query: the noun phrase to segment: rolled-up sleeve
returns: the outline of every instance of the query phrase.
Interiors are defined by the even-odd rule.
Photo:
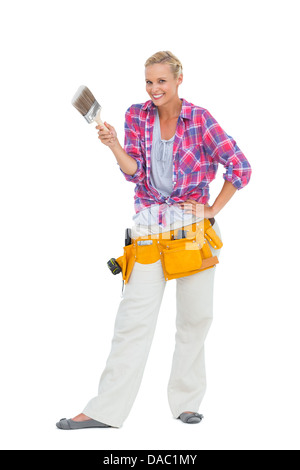
[[[238,190],[243,188],[249,183],[252,171],[250,164],[242,152],[237,145],[234,139],[226,133],[208,111],[206,109],[203,114],[203,143],[206,151],[215,163],[220,163],[225,167],[226,171],[223,175],[224,179],[232,183]]]
[[[127,181],[135,183],[140,183],[145,177],[144,159],[141,148],[139,135],[134,125],[134,112],[131,106],[126,112],[125,117],[125,121],[124,128],[125,132],[124,147],[124,151],[130,156],[135,159],[137,165],[137,169],[135,175],[129,175],[123,172],[121,168],[120,169]]]

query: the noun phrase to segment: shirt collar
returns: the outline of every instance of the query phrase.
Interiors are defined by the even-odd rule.
[[[181,98],[182,103],[182,107],[181,111],[180,116],[181,117],[185,119],[190,119],[192,118],[191,113],[192,115],[192,107],[191,103],[187,102],[186,100]],[[142,107],[143,110],[148,110],[150,113],[150,111],[155,109],[156,107],[152,101],[153,100],[148,100],[150,101],[145,102]]]

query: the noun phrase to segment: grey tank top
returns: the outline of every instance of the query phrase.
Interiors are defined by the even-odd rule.
[[[160,124],[158,112],[156,108],[151,154],[150,180],[152,185],[165,197],[170,196],[173,190],[173,146],[175,135],[169,140],[161,139]],[[134,225],[132,229],[133,236],[144,236],[150,234],[158,233],[181,227],[202,220],[202,218],[196,218],[193,214],[187,213],[175,205],[168,206],[165,213],[166,226],[163,229],[158,223],[158,218],[159,204],[154,204],[149,207],[144,209],[133,216]]]
[[[165,197],[170,196],[173,190],[173,146],[175,135],[170,140],[165,140],[161,138],[160,123],[158,111],[156,108],[156,113],[153,132],[153,136],[151,154],[151,163],[150,180],[152,185]]]

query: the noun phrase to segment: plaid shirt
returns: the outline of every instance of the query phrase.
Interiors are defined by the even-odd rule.
[[[134,104],[126,111],[125,120],[125,139],[124,148],[125,152],[137,161],[137,172],[131,176],[125,173],[120,169],[127,181],[136,183],[134,199],[134,205],[136,213],[154,204],[160,204],[158,224],[164,224],[164,210],[170,205],[192,199],[202,204],[206,204],[209,199],[209,184],[215,178],[219,162],[225,167],[226,171],[223,175],[224,179],[231,182],[238,190],[246,186],[250,179],[252,169],[248,161],[236,144],[233,138],[226,134],[208,110],[194,105],[182,98],[182,107],[177,125],[173,148],[173,190],[169,197],[163,197],[150,183],[151,147],[155,117],[155,106],[151,100],[141,104]]]

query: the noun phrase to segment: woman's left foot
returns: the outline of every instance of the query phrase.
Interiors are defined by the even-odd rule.
[[[203,418],[203,415],[193,412],[183,412],[183,414],[182,412],[178,418],[182,421],[182,422],[190,424],[196,424],[201,422]]]

